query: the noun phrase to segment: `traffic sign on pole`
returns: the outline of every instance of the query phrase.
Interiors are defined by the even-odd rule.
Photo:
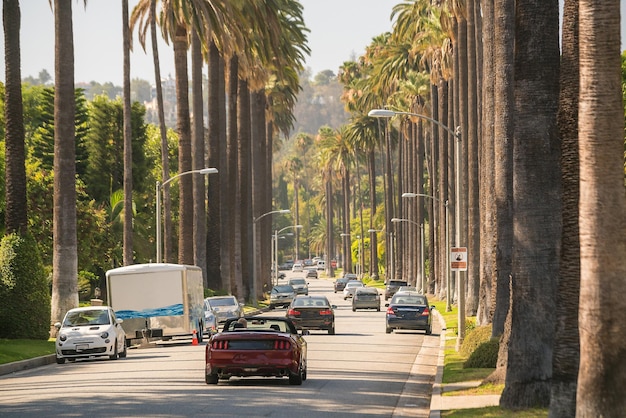
[[[453,247],[451,250],[450,259],[451,267],[450,265],[452,271],[467,271],[467,247]]]

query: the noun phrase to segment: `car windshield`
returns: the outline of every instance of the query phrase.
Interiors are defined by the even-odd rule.
[[[235,332],[246,331],[259,331],[282,332],[297,333],[297,331],[293,328],[289,322],[279,318],[258,318],[248,318],[244,321],[239,320],[229,321],[225,326],[224,331],[231,331]]]
[[[293,301],[293,307],[312,307],[329,308],[330,306],[329,301],[324,298],[299,298]]]
[[[226,298],[210,299],[208,301],[210,305],[210,306],[215,307],[232,306],[236,306],[237,304],[236,300],[231,297]]]
[[[107,310],[97,309],[92,310],[84,310],[78,311],[68,312],[64,321],[63,326],[97,325],[110,325],[110,319]]]
[[[273,293],[288,293],[293,292],[293,290],[292,286],[288,285],[280,285],[278,286],[274,286],[272,290]]]
[[[290,284],[295,284],[299,285],[302,284],[306,284],[306,281],[303,279],[292,279],[291,281],[290,279]]]
[[[389,282],[389,286],[393,286],[397,287],[402,286],[408,286],[408,283],[405,281],[397,281],[393,280]]]
[[[415,296],[407,295],[399,294],[401,295],[396,294],[392,300],[392,304],[409,305],[427,305],[425,297],[421,296]]]

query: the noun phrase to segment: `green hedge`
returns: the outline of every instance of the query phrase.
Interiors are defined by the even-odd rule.
[[[50,291],[46,279],[42,262],[34,239],[29,235],[23,237],[16,234],[11,234],[3,237],[0,243],[0,338],[19,339],[48,339],[50,328],[51,302]]]
[[[468,359],[464,363],[464,368],[495,368],[497,361],[499,342],[499,338],[492,338],[492,329],[491,325],[476,327],[467,333],[459,352]]]

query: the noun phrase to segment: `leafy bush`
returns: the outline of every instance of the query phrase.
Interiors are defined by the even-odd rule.
[[[499,348],[499,338],[495,337],[481,344],[472,352],[467,360],[464,364],[463,368],[496,368]]]
[[[50,328],[51,299],[48,284],[36,243],[33,237],[29,235],[23,237],[16,234],[11,234],[3,237],[0,243],[0,338],[7,338],[48,339]]]
[[[488,341],[491,337],[492,331],[491,325],[485,325],[487,326],[474,327],[471,329],[467,328],[467,332],[462,344],[460,352],[463,356],[468,357],[483,343]]]

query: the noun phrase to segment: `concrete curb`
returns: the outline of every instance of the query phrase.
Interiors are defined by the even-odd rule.
[[[435,309],[435,315],[441,327],[439,353],[437,361],[437,370],[435,376],[435,381],[433,385],[430,408],[430,418],[440,418],[442,405],[442,381],[444,366],[445,355],[446,333],[447,330],[445,322],[441,314]]]
[[[24,360],[0,365],[0,375],[5,375],[13,373],[20,371],[34,368],[54,363],[56,362],[56,354],[48,355]]]

